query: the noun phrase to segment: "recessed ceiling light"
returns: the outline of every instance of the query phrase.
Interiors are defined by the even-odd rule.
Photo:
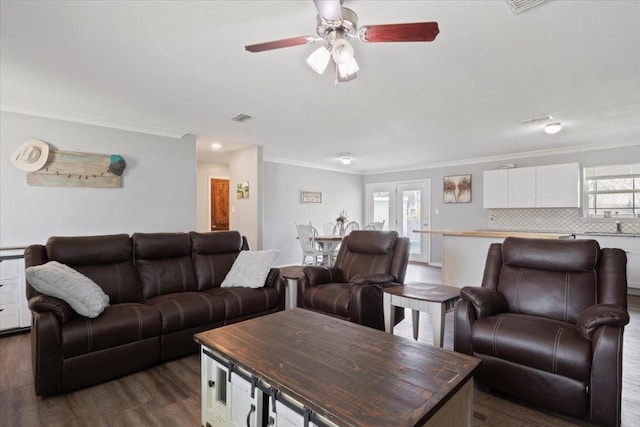
[[[561,131],[562,127],[561,123],[559,122],[554,122],[556,123],[551,123],[546,125],[544,129],[545,133],[550,134],[555,134]]]
[[[219,149],[223,146],[219,143],[213,143],[212,142],[211,147],[215,149]]]

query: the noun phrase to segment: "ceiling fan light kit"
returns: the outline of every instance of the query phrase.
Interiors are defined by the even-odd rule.
[[[326,47],[322,46],[314,51],[307,59],[306,61],[311,68],[319,74],[322,75],[327,67],[331,58],[331,53]]]
[[[341,6],[344,0],[313,0],[318,12],[316,30],[318,37],[310,36],[303,36],[244,46],[248,52],[259,52],[314,43],[318,41],[324,41],[325,45],[312,53],[306,60],[310,67],[319,74],[323,74],[330,61],[334,61],[336,74],[336,83],[349,81],[356,78],[359,67],[354,57],[354,49],[349,40],[356,38],[364,42],[426,42],[433,41],[439,33],[438,23],[432,22],[375,25],[357,27],[358,15],[352,10]]]

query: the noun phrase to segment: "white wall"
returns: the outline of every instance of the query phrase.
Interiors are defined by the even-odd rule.
[[[262,224],[260,220],[262,216],[262,195],[263,189],[262,166],[262,146],[256,146],[232,152],[230,156],[229,166],[230,206],[230,230],[236,230],[247,237],[250,249],[255,250],[262,249]],[[249,198],[237,199],[236,194],[237,184],[249,181]]]
[[[197,226],[196,231],[201,232],[205,232],[210,231],[210,178],[229,179],[229,166],[226,164],[207,162],[197,162],[197,181],[196,185],[197,201]]]
[[[276,264],[281,265],[301,264],[301,249],[297,239],[295,223],[312,223],[322,233],[322,225],[326,222],[334,222],[340,211],[345,209],[348,213],[348,219],[357,221],[362,225],[364,214],[364,192],[363,177],[359,175],[315,169],[270,162],[264,162],[264,248],[281,250]],[[304,191],[322,191],[322,204],[302,204],[300,193]]]
[[[182,140],[12,113],[1,112],[0,120],[0,246],[24,246],[34,243],[44,243],[51,235],[94,235],[99,234],[194,230],[196,223],[196,169],[195,136],[185,136]],[[104,154],[121,154],[127,163],[122,188],[37,187],[27,185],[25,172],[20,171],[11,164],[9,157],[12,150],[29,138],[41,139],[50,144],[52,149]]]

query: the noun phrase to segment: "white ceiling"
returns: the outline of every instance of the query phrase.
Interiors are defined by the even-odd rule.
[[[317,44],[257,53],[245,52],[243,45],[315,33],[315,8],[312,1],[244,1],[95,1],[1,2],[0,95],[2,109],[179,137],[187,132],[198,135],[206,152],[212,140],[236,148],[245,144],[263,144],[265,159],[366,173],[503,158],[516,153],[640,144],[640,1],[551,1],[515,16],[504,0],[478,1],[379,1],[347,0],[345,5],[358,12],[360,25],[428,21],[438,21],[441,33],[433,43],[353,43],[361,70],[356,80],[336,86],[330,69],[320,77],[304,63]],[[520,121],[549,113],[564,124],[564,131],[552,136],[542,133],[542,123],[524,124]],[[352,152],[353,164],[340,166],[337,153]],[[240,112],[256,117],[242,124],[229,120]]]

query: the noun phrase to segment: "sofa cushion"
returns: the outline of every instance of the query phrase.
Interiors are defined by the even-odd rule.
[[[347,283],[331,283],[327,284],[314,285],[306,290],[303,295],[303,307],[340,316],[346,318],[350,318],[350,299],[351,295],[350,288]]]
[[[504,264],[519,267],[566,272],[592,272],[597,264],[600,256],[600,248],[597,240],[583,239],[574,240],[532,239],[508,237],[502,244],[502,253]]]
[[[280,300],[280,295],[275,287],[263,287],[255,289],[243,287],[227,287],[223,288],[213,288],[204,292],[220,298],[224,301],[225,320],[227,321],[254,315],[261,312],[277,310]]]
[[[62,345],[64,358],[68,358],[135,342],[148,338],[159,337],[161,325],[160,314],[158,310],[151,306],[135,303],[123,303],[107,307],[99,317],[93,319],[78,317],[66,323],[62,329]]]
[[[572,378],[586,383],[590,381],[592,349],[590,341],[579,335],[576,325],[542,317],[509,313],[499,315],[480,318],[473,323],[471,335],[474,352],[488,355],[552,373]],[[527,331],[526,335],[521,331]]]
[[[240,233],[236,231],[223,231],[204,233],[190,232],[192,247],[192,255],[195,268],[197,283],[197,290],[199,291],[215,287],[219,287],[234,263],[235,259],[243,248],[243,239]]]
[[[162,325],[162,334],[167,334],[216,322],[220,322],[224,321],[225,315],[225,306],[223,300],[216,296],[203,292],[185,292],[158,296],[149,299],[145,303],[155,308],[161,313]]]
[[[135,261],[142,301],[161,295],[172,294],[178,292],[191,292],[197,290],[195,273],[191,257],[191,241],[188,233],[154,233],[150,234],[140,233],[134,233],[133,238]]]
[[[109,296],[111,304],[126,302],[140,302],[137,278],[133,265],[133,251],[131,238],[125,234],[116,235],[65,237],[52,237],[48,239],[46,246],[47,259],[51,261],[57,261],[73,268],[88,277],[101,287],[105,293]]]
[[[97,284],[87,277],[70,267],[55,261],[51,261],[42,265],[28,267],[25,272],[26,278],[33,287],[42,294],[59,298],[68,303],[75,312],[85,317],[94,318],[101,314],[109,304],[109,298]]]
[[[238,255],[231,268],[220,287],[243,287],[256,288],[263,287],[271,268],[279,254],[279,250],[265,250],[261,251],[241,251]]]

